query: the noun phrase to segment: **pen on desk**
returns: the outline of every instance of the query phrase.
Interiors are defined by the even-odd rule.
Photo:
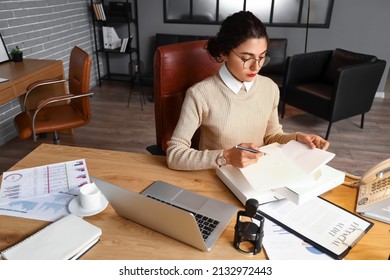
[[[234,147],[241,150],[243,150],[254,153],[259,153],[262,151],[258,150],[257,150],[250,148],[237,145]],[[262,153],[265,155],[267,155],[267,153]]]

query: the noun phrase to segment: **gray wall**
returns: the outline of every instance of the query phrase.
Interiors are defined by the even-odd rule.
[[[390,58],[390,38],[389,34],[390,20],[390,0],[335,0],[331,21],[330,29],[310,29],[309,31],[307,51],[313,51],[329,49],[333,49],[337,47],[353,51],[372,54],[387,61],[386,69],[377,92],[384,92],[385,85],[389,70]],[[152,75],[152,60],[154,48],[151,44],[156,33],[184,34],[203,35],[214,35],[219,29],[219,25],[163,24],[163,0],[140,0],[138,3],[139,14],[143,16],[139,18],[141,59],[144,65],[144,73],[147,75]],[[269,27],[267,29],[271,38],[283,37],[288,39],[288,55],[304,52],[305,28],[291,28]],[[386,87],[386,96],[390,96],[390,85]]]

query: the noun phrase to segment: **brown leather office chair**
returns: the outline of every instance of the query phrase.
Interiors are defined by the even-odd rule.
[[[68,79],[68,94],[47,97],[39,102],[36,108],[30,108],[29,101],[29,97],[33,95],[35,89],[50,85],[67,82],[65,80],[59,79],[39,81],[29,86],[22,105],[24,108],[22,112],[16,116],[14,121],[19,133],[19,139],[27,139],[32,136],[35,143],[37,139],[37,134],[54,132],[54,143],[59,144],[58,131],[76,128],[88,124],[91,118],[90,97],[95,93],[90,93],[90,79],[91,59],[89,55],[79,47],[75,46],[72,50],[70,55]]]
[[[187,89],[196,83],[216,73],[222,65],[214,61],[209,55],[207,51],[203,48],[207,42],[206,40],[197,40],[158,47],[155,53],[154,60],[154,91],[155,113],[156,139],[156,144],[146,148],[151,154],[158,155],[165,155],[167,144],[171,137],[178,121],[182,105]],[[192,140],[192,146],[197,147],[199,140],[199,132],[197,132]]]

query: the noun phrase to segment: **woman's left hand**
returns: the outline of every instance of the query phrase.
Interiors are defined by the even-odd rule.
[[[324,150],[327,150],[330,144],[328,141],[319,136],[314,134],[310,134],[298,133],[296,138],[298,142],[300,142],[306,144],[311,148],[316,148]]]

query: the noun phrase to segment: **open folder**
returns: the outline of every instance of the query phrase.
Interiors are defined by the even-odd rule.
[[[249,183],[253,186],[262,190],[267,189],[273,189],[305,183],[315,183],[316,172],[333,158],[336,154],[315,148],[313,150],[306,145],[293,140],[282,146],[274,145],[269,145],[261,148],[261,151],[266,153],[263,157],[254,164],[252,164],[244,168],[240,168],[240,170]]]
[[[329,152],[317,149],[310,149],[305,145],[292,140],[284,146],[277,144],[271,144],[260,149],[267,154],[256,163],[241,169],[228,165],[220,168],[216,170],[217,175],[229,188],[244,205],[248,198],[255,198],[261,203],[286,198],[297,204],[301,204],[343,183],[345,177],[344,173],[331,167],[326,165],[335,155]]]

